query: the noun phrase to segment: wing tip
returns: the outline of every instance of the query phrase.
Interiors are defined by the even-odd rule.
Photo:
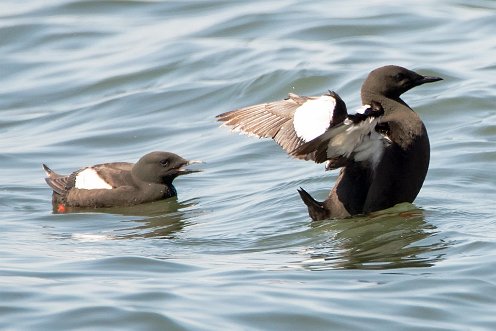
[[[227,111],[229,112],[224,112],[215,116],[215,118],[219,121],[224,121],[224,118],[233,112],[234,111]]]

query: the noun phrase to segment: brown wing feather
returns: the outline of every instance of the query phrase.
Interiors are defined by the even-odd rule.
[[[360,114],[350,115],[346,121],[332,126],[321,135],[299,146],[289,154],[296,157],[308,155],[310,152],[315,154],[314,162],[318,163],[327,162],[326,168],[329,170],[338,168],[344,166],[350,162],[354,162],[355,153],[364,152],[359,150],[363,141],[370,140],[372,130],[376,130],[376,126],[377,120],[370,121],[371,119],[379,117],[383,115],[383,109],[380,104],[372,102],[372,106],[365,110],[364,114]],[[382,138],[383,144],[388,144],[388,139],[385,132],[379,132],[384,138]],[[375,150],[368,145],[368,148],[373,154]],[[364,161],[362,153],[360,161]],[[369,119],[369,121],[364,120]]]
[[[278,101],[249,106],[215,116],[219,121],[224,122],[226,126],[232,127],[232,130],[237,130],[248,133],[254,134],[260,137],[267,138],[274,138],[282,125],[288,121],[292,120],[295,110],[304,102],[302,97],[296,96],[291,93],[287,99]]]
[[[245,107],[218,115],[217,119],[226,125],[231,127],[233,131],[239,131],[257,136],[263,138],[273,138],[285,151],[289,153],[305,142],[296,135],[295,129],[293,123],[293,117],[297,108],[307,101],[319,97],[312,97],[300,96],[290,93],[286,99],[278,101]],[[313,159],[311,155],[305,156],[297,156],[297,158],[306,159]]]
[[[343,133],[349,127],[346,125],[341,123],[330,128],[323,134],[299,146],[290,152],[290,156],[299,157],[306,155],[313,152],[315,156],[314,161],[317,163],[322,163],[330,160],[330,164],[335,163],[336,165],[341,164],[344,162],[341,155],[338,155],[334,158],[328,158],[328,150],[330,147],[331,141],[339,134]]]
[[[131,170],[134,164],[125,162],[117,162],[113,163],[98,164],[92,167],[102,179],[114,188],[128,185],[133,182],[131,178]]]
[[[134,164],[125,162],[117,162],[113,163],[99,164],[91,167],[97,172],[99,176],[114,188],[128,186],[130,182],[129,178],[132,174],[130,172]],[[51,170],[47,165],[43,164],[43,168],[45,171],[47,176],[45,180],[52,190],[58,194],[65,196],[75,185],[76,178],[79,173],[88,168],[82,168],[67,176],[58,174]]]

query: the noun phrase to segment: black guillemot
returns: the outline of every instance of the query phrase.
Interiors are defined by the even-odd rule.
[[[157,151],[147,154],[140,158],[136,164],[125,162],[105,163],[79,169],[68,176],[60,175],[54,172],[43,163],[43,167],[47,175],[46,182],[53,189],[52,203],[57,210],[62,211],[66,207],[88,207],[92,208],[105,207],[128,206],[165,199],[177,195],[176,190],[172,183],[177,176],[199,171],[184,168],[188,165],[202,161],[188,161],[173,153]]]
[[[420,118],[400,97],[405,92],[416,86],[441,80],[442,78],[430,76],[424,76],[399,66],[389,65],[372,70],[361,87],[362,107],[354,114],[348,114],[346,106],[342,99],[333,91],[318,97],[308,97],[291,94],[284,100],[246,107],[218,115],[217,119],[233,130],[275,140],[291,156],[320,163],[326,162],[326,170],[342,168],[334,187],[325,201],[321,202],[314,200],[302,187],[298,190],[313,220],[321,220],[331,218],[339,218],[386,209],[402,202],[413,202],[420,190],[427,173],[430,155],[429,139],[424,125]]]

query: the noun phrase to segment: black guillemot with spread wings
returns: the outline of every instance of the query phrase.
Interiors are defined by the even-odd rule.
[[[320,163],[326,162],[326,170],[342,168],[334,187],[325,201],[321,202],[314,200],[302,187],[298,190],[313,220],[321,220],[331,218],[339,218],[381,210],[403,202],[413,202],[420,190],[428,170],[430,151],[429,139],[424,125],[420,118],[400,97],[405,92],[416,86],[441,80],[442,78],[431,76],[424,76],[399,66],[389,65],[372,70],[361,87],[362,107],[354,114],[348,114],[344,101],[333,91],[318,97],[308,97],[291,94],[284,100],[255,105],[220,114],[216,118],[234,131],[246,133],[265,138],[272,138],[291,156]]]

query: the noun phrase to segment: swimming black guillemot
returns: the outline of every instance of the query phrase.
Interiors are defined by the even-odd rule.
[[[201,161],[188,161],[173,153],[156,151],[147,154],[139,159],[136,164],[125,162],[105,163],[79,169],[68,176],[60,175],[54,172],[43,163],[43,167],[47,175],[46,182],[53,189],[52,204],[60,211],[67,207],[89,207],[93,208],[104,207],[129,206],[164,199],[178,195],[172,183],[177,176],[199,171],[185,168],[188,164],[199,163]]]
[[[344,217],[386,209],[402,202],[413,202],[420,190],[427,173],[430,155],[429,139],[424,125],[420,118],[399,96],[405,92],[416,86],[441,80],[443,78],[421,75],[399,66],[389,65],[372,70],[361,87],[362,106],[357,113],[349,116],[344,102],[334,91],[319,97],[307,97],[291,94],[284,100],[251,106],[220,114],[216,118],[234,130],[273,139],[290,155],[299,159],[312,160],[318,163],[326,162],[326,170],[343,167],[334,187],[325,201],[319,202],[314,199],[302,188],[298,190],[313,220]]]

